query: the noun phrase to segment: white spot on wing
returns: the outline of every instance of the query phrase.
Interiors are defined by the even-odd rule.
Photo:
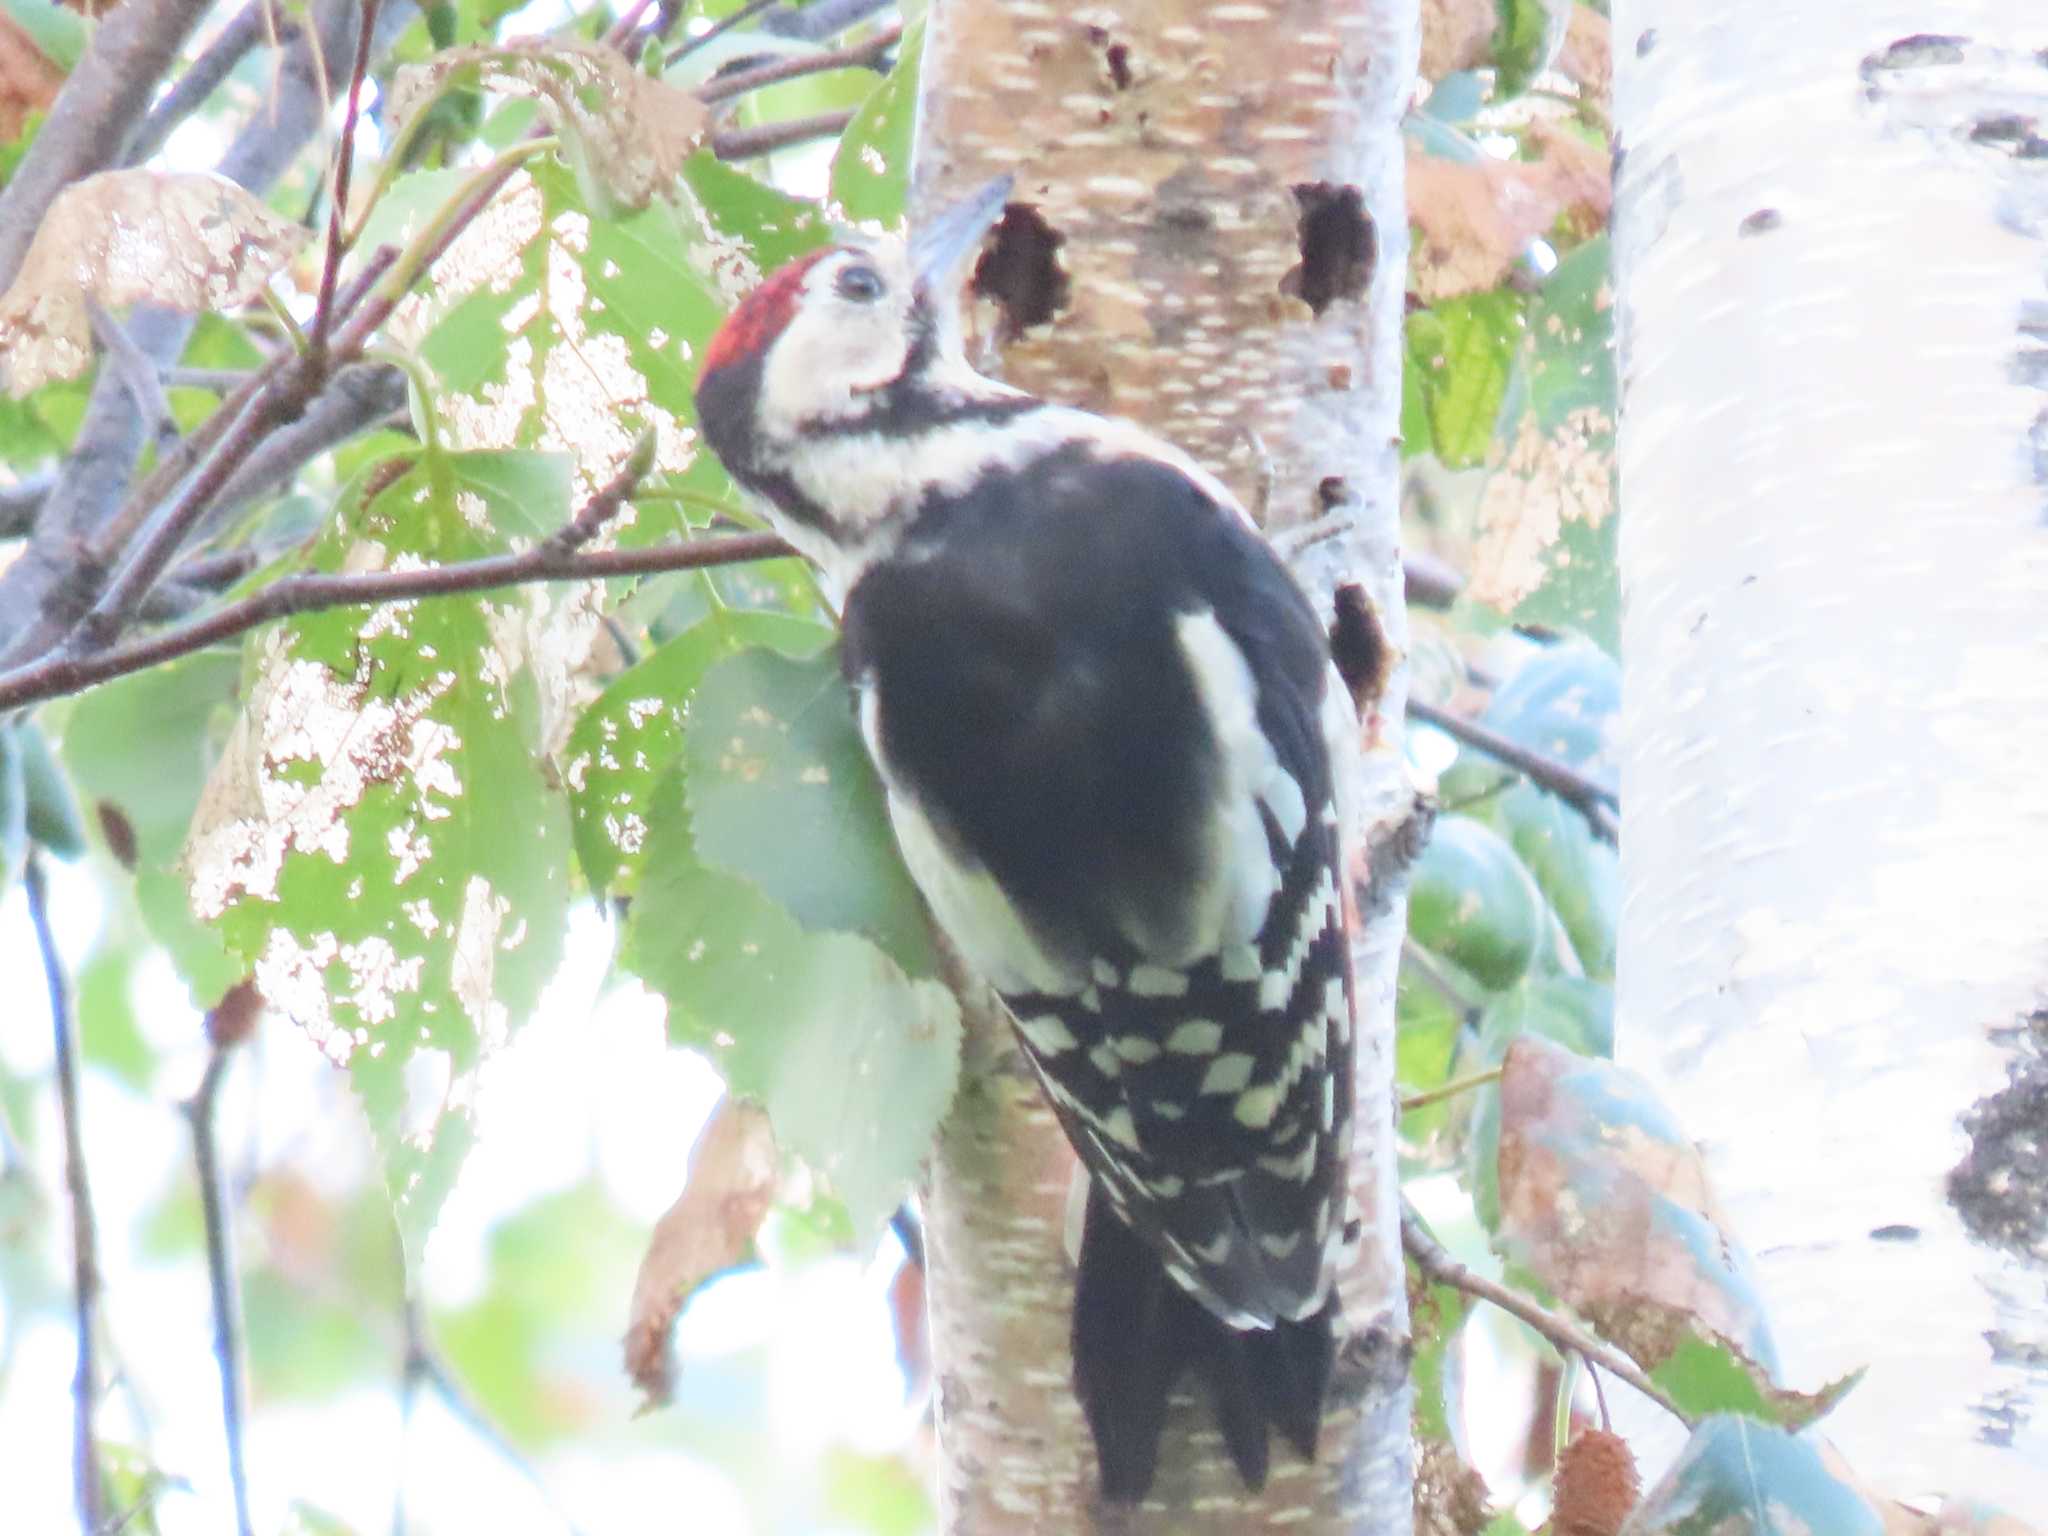
[[[1079,1042],[1059,1016],[1052,1014],[1043,1014],[1027,1018],[1019,1017],[1016,1021],[1019,1031],[1039,1054],[1050,1057],[1075,1048]]]
[[[1199,1089],[1202,1094],[1233,1094],[1243,1090],[1250,1081],[1255,1062],[1249,1054],[1231,1053],[1219,1057],[1210,1064]]]
[[[1208,1020],[1191,1020],[1178,1025],[1166,1039],[1164,1048],[1171,1053],[1193,1055],[1211,1055],[1220,1048],[1223,1032],[1220,1023]]]

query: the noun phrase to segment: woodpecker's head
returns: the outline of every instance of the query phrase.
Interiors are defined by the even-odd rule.
[[[799,258],[767,277],[728,318],[708,347],[696,389],[699,422],[708,443],[737,481],[767,501],[774,526],[831,575],[900,508],[899,484],[914,472],[915,445],[922,432],[963,401],[1016,398],[1016,392],[977,376],[964,358],[957,299],[961,267],[1000,214],[1012,182],[1004,176],[949,210],[909,239],[830,247]]]

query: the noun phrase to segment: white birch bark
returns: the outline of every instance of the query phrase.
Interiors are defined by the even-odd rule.
[[[1295,565],[1326,606],[1336,578],[1363,582],[1397,647],[1404,644],[1397,497],[1401,290],[1407,242],[1399,121],[1416,68],[1415,0],[1274,0],[1074,6],[1042,0],[934,0],[922,86],[914,203],[930,209],[1006,170],[1057,237],[1064,307],[1003,351],[1003,376],[1042,395],[1140,421],[1216,470],[1275,528],[1310,520],[1324,500],[1350,514]],[[1094,1454],[1072,1394],[1067,1340],[1073,1278],[1059,1239],[1069,1157],[1007,1033],[986,1015],[973,1020],[963,1088],[934,1160],[929,1265],[944,1531],[1231,1533],[1263,1530],[1407,1532],[1411,1507],[1404,1273],[1398,1244],[1392,1111],[1394,977],[1403,920],[1397,879],[1392,910],[1379,913],[1355,948],[1361,1010],[1354,1180],[1366,1236],[1342,1283],[1350,1338],[1340,1355],[1319,1464],[1308,1468],[1276,1440],[1273,1476],[1262,1496],[1242,1489],[1208,1413],[1190,1393],[1169,1419],[1154,1495],[1133,1512],[1096,1505]],[[1287,283],[1302,255],[1300,186],[1351,197],[1377,230],[1378,267],[1312,310]],[[1399,743],[1405,669],[1382,704],[1364,792],[1382,821],[1406,810]]]
[[[2048,1503],[2048,1069],[2048,1022],[2026,1023],[2048,1000],[2048,432],[2040,319],[2048,303],[2048,160],[2015,153],[2048,119],[2048,13],[2012,0],[1814,0],[1617,0],[1618,272],[1622,326],[1625,893],[1618,1000],[1622,1059],[1658,1080],[1709,1158],[1723,1202],[1758,1263],[1790,1384],[1806,1388],[1866,1364],[1870,1374],[1823,1427],[1869,1480],[1891,1494],[1970,1493],[2035,1518]],[[2005,1128],[2034,1116],[2034,1135],[1975,1136],[1967,1117],[2018,1072]],[[1949,1175],[1974,1147],[1992,1199],[1951,1199]]]

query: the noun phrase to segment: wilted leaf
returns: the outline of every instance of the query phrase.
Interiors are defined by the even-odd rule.
[[[65,189],[49,207],[12,286],[0,298],[0,362],[9,391],[20,399],[50,380],[71,378],[85,370],[93,356],[88,303],[114,308],[141,301],[191,312],[228,310],[249,301],[308,238],[306,230],[280,217],[240,186],[211,173],[167,173],[138,168],[90,175]]]
[[[282,624],[241,722],[210,783],[187,848],[193,903],[253,971],[266,999],[348,1071],[368,1114],[410,1256],[415,1257],[472,1137],[474,1079],[482,1058],[520,1024],[558,958],[568,892],[564,811],[537,764],[537,707],[519,642],[524,595],[462,595],[305,615]],[[372,469],[352,487],[314,555],[321,568],[367,569],[477,558],[560,522],[567,504],[567,464],[545,455],[428,453],[394,480]]]
[[[613,202],[636,210],[672,188],[684,162],[706,138],[709,111],[693,96],[639,72],[618,50],[594,42],[533,36],[495,45],[451,49],[401,71],[391,90],[390,116],[401,123],[452,86],[461,85],[535,97],[542,103],[572,160],[585,196],[595,212]]]
[[[695,1287],[746,1256],[771,1205],[779,1180],[779,1159],[768,1117],[754,1106],[728,1096],[713,1113],[693,1148],[684,1190],[654,1226],[636,1279],[624,1349],[627,1372],[646,1396],[643,1409],[664,1405],[671,1399],[674,1385],[669,1339],[674,1322]]]
[[[1884,1520],[1868,1502],[1828,1469],[1816,1444],[1775,1427],[1736,1415],[1716,1415],[1700,1423],[1677,1460],[1622,1526],[1622,1536],[1717,1536],[1724,1532],[1740,1532],[1745,1536],[1885,1536]]]
[[[1523,1035],[1507,1047],[1499,1089],[1498,1246],[1633,1358],[1688,1412],[1738,1411],[1797,1427],[1825,1413],[1854,1382],[1852,1377],[1809,1396],[1776,1387],[1777,1356],[1748,1256],[1716,1207],[1703,1161],[1645,1084],[1611,1063],[1584,1058],[1538,1037]]]
[[[933,976],[938,971],[924,908],[896,849],[879,784],[855,723],[836,648],[800,660],[752,649],[718,660],[706,671],[691,700],[684,731],[687,797],[699,855],[708,865],[743,876],[814,931],[846,930],[873,939],[911,976]]]
[[[64,71],[46,55],[33,38],[11,15],[0,9],[0,143],[10,142],[20,135],[30,113],[49,108],[64,80]]]
[[[1411,142],[1407,152],[1409,214],[1417,236],[1409,276],[1413,291],[1426,303],[1495,289],[1536,238],[1550,231],[1560,217],[1568,215],[1588,233],[1604,226],[1612,199],[1608,151],[1558,126],[1538,122],[1528,135],[1540,157],[1527,161],[1481,157],[1463,163],[1427,153]]]

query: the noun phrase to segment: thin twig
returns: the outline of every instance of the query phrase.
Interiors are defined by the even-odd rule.
[[[158,151],[178,124],[198,108],[222,85],[248,52],[271,32],[267,14],[272,0],[251,0],[216,36],[154,104],[126,148],[123,159],[128,166],[141,165]]]
[[[356,46],[344,122],[337,152],[326,253],[311,331],[311,352],[317,363],[323,365],[333,317],[333,302],[340,265],[346,248],[344,229],[363,86],[369,67],[374,28],[380,0],[363,0],[358,20]]]
[[[879,56],[900,41],[903,29],[900,23],[884,29],[871,38],[843,49],[782,59],[752,69],[716,77],[699,87],[695,94],[706,104],[721,102],[746,93],[788,80],[841,69],[872,66]]]
[[[1481,1010],[1481,1003],[1457,983],[1430,952],[1411,937],[1404,937],[1401,960],[1423,978],[1428,985],[1442,996],[1461,1020],[1467,1023],[1475,1022]]]
[[[1404,1248],[1426,1278],[1488,1302],[1524,1322],[1562,1352],[1578,1354],[1622,1380],[1690,1426],[1693,1420],[1630,1359],[1583,1329],[1518,1292],[1479,1275],[1454,1259],[1430,1234],[1411,1204],[1403,1199],[1401,1229]]]
[[[1532,782],[1560,796],[1585,816],[1596,835],[1611,843],[1618,842],[1619,795],[1610,788],[1562,762],[1532,750],[1479,723],[1428,702],[1411,698],[1407,706],[1408,714],[1526,775]]]
[[[710,145],[719,160],[741,160],[764,154],[799,143],[839,135],[852,120],[853,111],[845,110],[714,134]]]
[[[74,1267],[74,1296],[77,1349],[73,1389],[74,1424],[73,1451],[75,1497],[82,1527],[97,1532],[105,1513],[94,1426],[97,1384],[94,1360],[96,1320],[101,1281],[97,1261],[96,1228],[82,1138],[77,1047],[71,1019],[69,990],[49,918],[46,882],[39,853],[31,852],[26,865],[25,891],[46,981],[52,1021],[65,1156],[65,1178],[71,1205]]]
[[[414,1391],[419,1383],[431,1387],[454,1416],[510,1466],[533,1488],[572,1536],[583,1536],[582,1528],[563,1510],[545,1480],[517,1447],[469,1395],[456,1373],[440,1355],[429,1336],[423,1309],[416,1298],[408,1297],[404,1312],[406,1343],[404,1374],[406,1385]]]
[[[0,710],[65,695],[197,651],[279,618],[342,606],[367,605],[488,590],[543,581],[589,580],[653,574],[782,557],[793,552],[773,535],[753,534],[635,548],[559,553],[543,543],[525,552],[436,567],[355,575],[304,574],[286,577],[200,619],[126,646],[86,655],[53,657],[0,675]]]
[[[1500,1080],[1504,1068],[1497,1066],[1447,1081],[1433,1088],[1401,1097],[1398,1104],[1399,1112],[1403,1114],[1426,1107]]]
[[[198,1090],[183,1107],[191,1127],[194,1159],[202,1205],[214,1330],[213,1340],[220,1381],[223,1426],[239,1536],[252,1536],[244,1456],[243,1358],[240,1297],[216,1135],[215,1109],[235,1039],[214,1042]]]
[[[748,0],[747,4],[719,20],[703,31],[685,40],[665,61],[670,66],[700,49],[720,35],[745,23],[776,4],[778,0]]]
[[[137,413],[145,423],[159,452],[168,451],[180,436],[156,363],[128,334],[116,318],[96,302],[88,302],[89,325],[107,353],[108,363],[126,389]]]
[[[792,5],[774,10],[763,18],[761,30],[771,35],[817,41],[847,30],[887,7],[894,0],[809,0],[800,6]]]

